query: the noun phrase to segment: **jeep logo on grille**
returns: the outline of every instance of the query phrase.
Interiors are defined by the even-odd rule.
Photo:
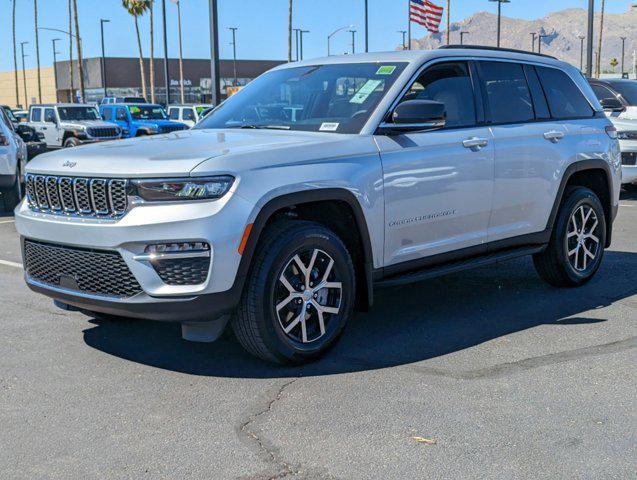
[[[76,166],[77,162],[68,161],[68,160],[64,162],[62,166],[65,167],[72,168]]]

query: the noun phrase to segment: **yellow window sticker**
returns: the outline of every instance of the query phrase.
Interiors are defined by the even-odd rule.
[[[356,92],[350,100],[350,103],[356,104],[360,104],[364,103],[367,99],[382,82],[382,80],[372,80],[370,79]]]

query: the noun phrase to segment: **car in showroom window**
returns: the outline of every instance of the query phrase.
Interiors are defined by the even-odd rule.
[[[405,63],[352,63],[305,66],[275,70],[256,79],[237,94],[231,97],[196,126],[195,129],[226,128],[255,128],[329,132],[354,134],[359,132],[387,91],[393,84],[405,67]]]

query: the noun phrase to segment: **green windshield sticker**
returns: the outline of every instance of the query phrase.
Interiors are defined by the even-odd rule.
[[[397,66],[388,65],[384,66],[381,66],[376,73],[378,75],[391,75],[395,71],[396,67]]]
[[[139,107],[131,106],[130,108],[130,112],[133,113],[138,113],[140,112],[140,108]]]
[[[356,92],[350,100],[350,103],[356,104],[360,104],[364,103],[367,99],[382,82],[381,80],[372,80],[370,79]]]

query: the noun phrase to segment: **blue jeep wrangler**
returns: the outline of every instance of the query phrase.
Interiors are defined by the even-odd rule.
[[[161,105],[137,103],[135,104],[128,103],[124,104],[108,104],[100,106],[100,114],[104,120],[115,123],[121,127],[123,132],[121,137],[128,138],[146,135],[151,135],[189,129],[189,127],[182,123],[169,120],[164,109]]]

